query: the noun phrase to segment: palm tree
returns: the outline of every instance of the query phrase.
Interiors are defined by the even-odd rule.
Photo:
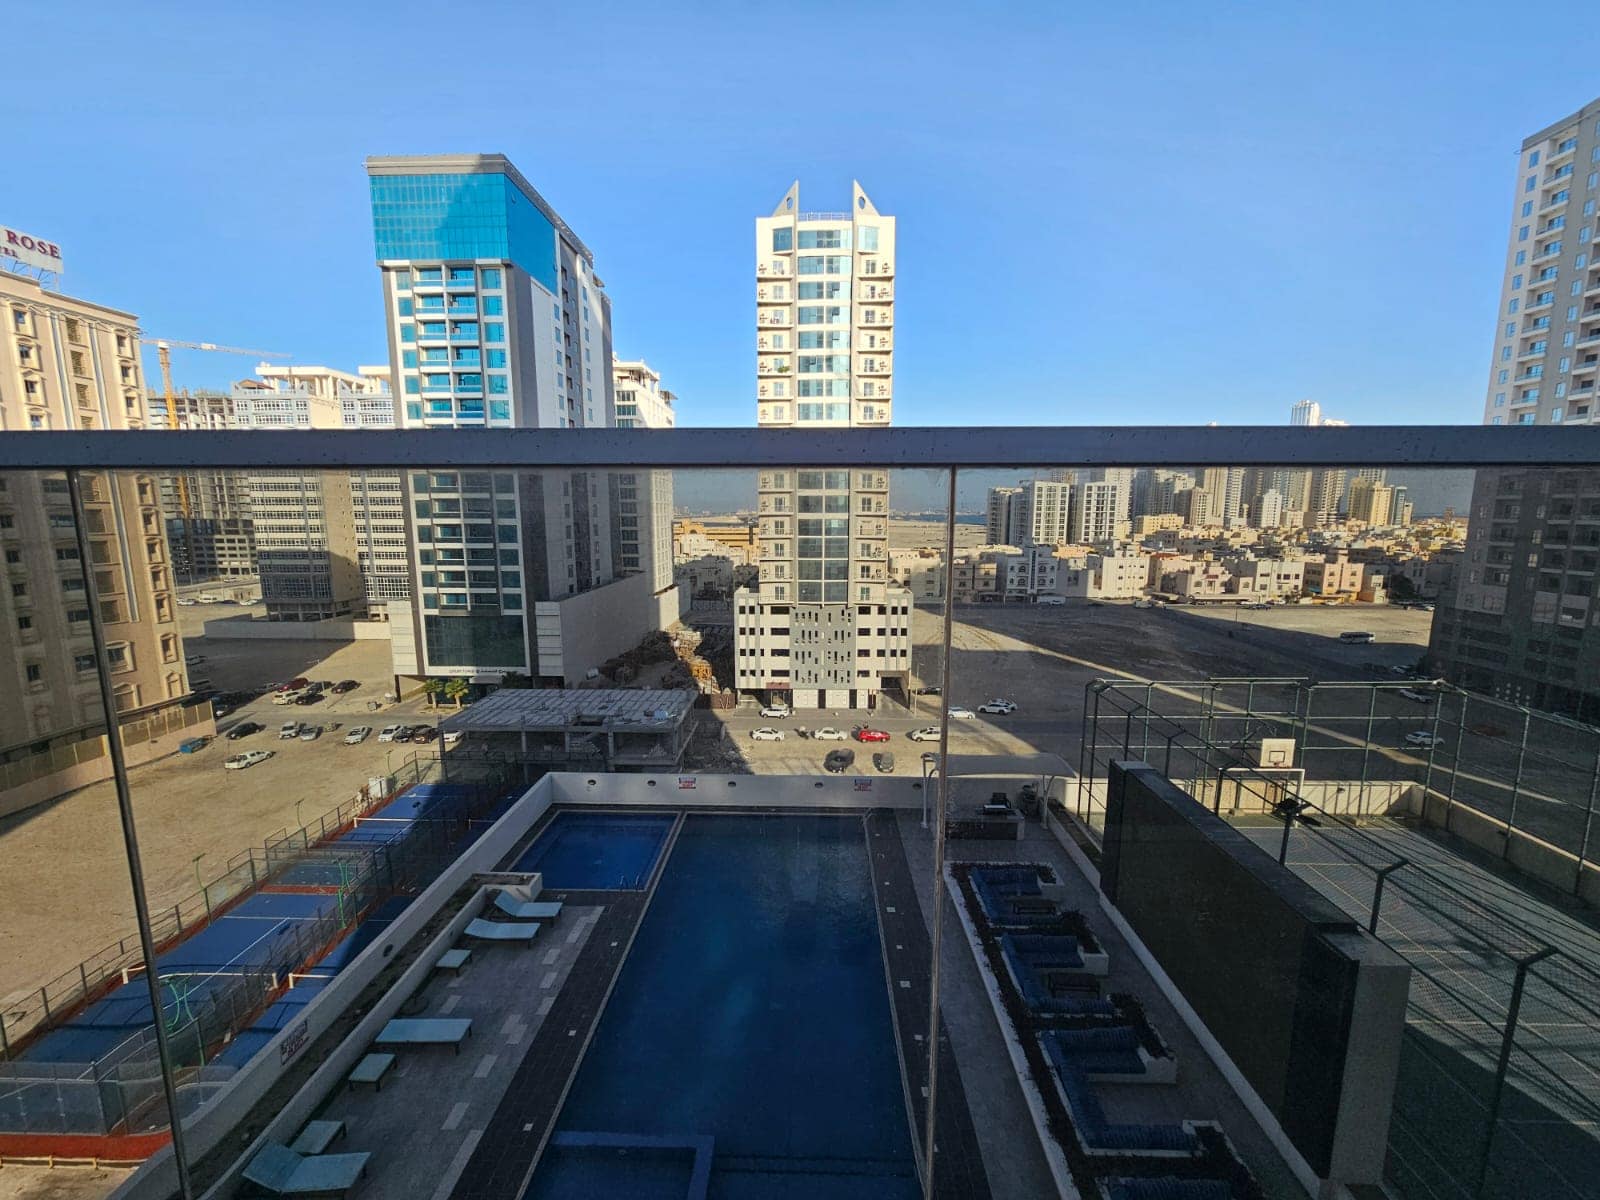
[[[430,707],[437,707],[439,698],[446,694],[448,685],[445,680],[431,678],[424,681],[422,690],[429,700]]]
[[[471,687],[467,680],[458,677],[450,680],[444,685],[443,692],[446,697],[454,701],[457,712],[462,706],[462,701],[470,691]]]

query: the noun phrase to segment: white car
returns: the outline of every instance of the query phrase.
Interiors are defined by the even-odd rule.
[[[358,726],[349,730],[343,739],[344,743],[350,745],[359,744],[372,734],[372,727]]]
[[[928,741],[938,741],[940,733],[939,727],[929,726],[910,731],[907,736],[910,740],[919,742]]]
[[[785,719],[791,716],[791,710],[785,706],[769,706],[762,707],[759,711],[759,715],[764,718],[773,719]]]
[[[465,734],[460,730],[451,730],[446,732],[442,736],[442,742],[444,746],[453,746],[459,743]]]
[[[291,721],[283,724],[280,728],[279,739],[284,740],[293,739],[299,737],[300,727],[300,723],[296,721]]]
[[[1400,696],[1417,703],[1426,704],[1432,703],[1433,697],[1431,694],[1420,692],[1414,689],[1407,688],[1400,691]]]
[[[314,741],[318,739],[323,731],[321,725],[312,725],[308,724],[302,726],[298,736],[300,741]]]
[[[238,770],[245,769],[264,761],[273,756],[274,752],[269,750],[254,750],[229,757],[223,764],[225,769],[232,770]]]
[[[186,598],[180,598],[175,602],[180,606],[193,606],[198,602],[193,599],[185,597]]]
[[[1432,748],[1442,743],[1442,739],[1430,732],[1419,731],[1406,734],[1404,741],[1407,746],[1426,748]]]
[[[848,735],[843,731],[834,727],[825,727],[814,732],[813,737],[818,740],[844,741],[848,739]]]
[[[752,731],[751,736],[753,740],[762,741],[779,741],[784,740],[784,732],[772,727],[761,727]]]
[[[1017,707],[1014,703],[1003,699],[995,699],[979,706],[978,711],[982,713],[1008,715],[1016,711]]]
[[[400,725],[392,725],[384,728],[379,734],[377,740],[381,743],[389,743],[394,741],[396,736],[403,727]]]
[[[975,719],[976,713],[972,710],[963,706],[951,705],[948,710],[949,717],[956,719]]]

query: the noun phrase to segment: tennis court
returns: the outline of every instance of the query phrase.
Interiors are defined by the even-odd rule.
[[[1554,1200],[1592,1195],[1591,1165],[1600,1158],[1600,934],[1586,913],[1540,895],[1481,855],[1465,852],[1444,840],[1385,820],[1349,825],[1321,816],[1321,826],[1292,831],[1287,864],[1366,926],[1373,908],[1377,871],[1404,862],[1389,874],[1379,907],[1378,936],[1412,965],[1413,973],[1391,1145],[1391,1172],[1410,1194],[1465,1198],[1476,1194],[1478,1171],[1485,1171],[1484,1196],[1542,1195]],[[1511,1013],[1518,961],[1553,951],[1526,970],[1499,1113],[1490,1117],[1494,1080]],[[1242,830],[1276,858],[1284,827],[1274,822]]]

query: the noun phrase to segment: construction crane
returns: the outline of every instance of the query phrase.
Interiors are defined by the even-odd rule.
[[[170,351],[172,347],[195,350],[245,355],[261,359],[287,359],[293,356],[281,353],[224,346],[212,343],[199,343],[170,339],[147,339],[140,340],[156,347],[161,371],[166,413],[166,425],[169,430],[179,429],[179,424],[175,393],[172,382]],[[187,568],[190,580],[195,579],[197,563],[194,538],[191,502],[186,474],[180,470],[174,475],[180,512],[183,520]]]
[[[170,350],[174,347],[195,350],[243,355],[263,359],[289,359],[292,355],[282,353],[225,346],[212,343],[199,343],[170,339],[146,339],[141,340],[156,347],[162,378],[168,429],[177,429],[178,424],[174,390],[172,384]]]

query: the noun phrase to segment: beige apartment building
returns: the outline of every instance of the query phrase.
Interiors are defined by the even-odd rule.
[[[93,727],[103,720],[89,620],[85,571],[94,571],[117,707],[125,722],[142,718],[141,749],[161,730],[198,713],[209,727],[208,707],[169,713],[189,691],[161,504],[160,482],[153,473],[82,474],[91,563],[81,562],[65,477],[40,474],[0,474],[0,624],[0,680],[8,697],[0,712],[0,811],[109,776],[109,760],[91,752],[56,753],[97,737]],[[132,430],[147,426],[136,316],[45,289],[26,275],[0,272],[0,437],[50,430]],[[30,762],[15,761],[5,750],[24,746]],[[63,767],[63,774],[48,771],[46,761]]]
[[[1313,558],[1306,561],[1304,571],[1304,587],[1308,594],[1330,599],[1341,598],[1354,598],[1362,591],[1363,575],[1363,564],[1351,561],[1347,551],[1340,550],[1326,555],[1321,559]]]
[[[245,475],[263,602],[272,621],[302,621],[351,616],[381,617],[390,601],[406,601],[410,595],[409,557],[401,476],[397,471],[335,470],[313,471],[255,471]],[[355,374],[321,366],[259,366],[258,379],[239,382],[231,393],[235,429],[391,429],[397,422],[387,366],[362,366]]]
[[[674,504],[673,477],[669,469],[643,472],[619,472],[611,475],[613,526],[613,555],[618,576],[641,574],[649,577],[651,590],[659,596],[674,586],[672,516]],[[660,386],[660,374],[642,360],[625,361],[612,356],[617,428],[674,429],[676,395]]]
[[[888,474],[840,462],[809,469],[760,471],[758,479],[759,584],[734,593],[736,686],[741,690],[788,701],[796,708],[870,708],[887,682],[904,688],[909,674],[911,593],[888,580]],[[850,212],[802,212],[796,182],[770,216],[755,221],[757,418],[761,428],[847,428],[888,426],[892,414],[896,219],[878,212],[859,184],[853,186]]]

